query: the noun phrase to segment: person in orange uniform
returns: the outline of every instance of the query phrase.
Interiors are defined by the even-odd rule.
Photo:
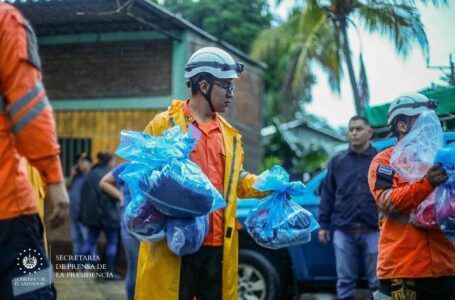
[[[52,205],[52,211],[49,217],[50,228],[55,228],[63,223],[67,214],[68,198],[64,185],[59,155],[60,149],[56,138],[54,118],[43,87],[36,38],[29,24],[15,8],[5,3],[0,3],[0,155],[1,159],[0,170],[0,298],[5,299],[54,299],[56,295],[52,280],[50,265],[44,248],[43,237],[43,227],[38,214],[38,207],[35,193],[28,177],[24,157],[40,172],[41,178],[47,186],[47,196]]]
[[[409,214],[414,209],[438,186],[447,180],[447,174],[436,165],[430,168],[424,177],[420,180],[411,184],[397,174],[390,166],[390,159],[394,146],[378,154],[372,161],[369,171],[369,183],[370,189],[377,202],[380,214],[380,235],[377,273],[379,281],[379,289],[374,299],[455,299],[455,245],[446,238],[440,229],[422,229],[411,224]],[[435,102],[418,93],[408,93],[400,96],[391,103],[388,113],[388,124],[400,141],[411,129],[420,113],[436,107]]]
[[[135,299],[193,300],[193,296],[200,300],[237,300],[238,273],[238,230],[240,225],[236,219],[237,196],[241,198],[265,197],[268,193],[260,193],[252,187],[257,177],[242,170],[243,154],[240,134],[223,118],[218,114],[225,112],[234,98],[234,87],[232,81],[243,69],[243,65],[236,63],[228,53],[216,47],[206,47],[198,50],[190,58],[185,68],[185,77],[192,96],[186,101],[175,100],[167,111],[156,116],[148,125],[145,131],[156,136],[175,125],[180,125],[186,132],[188,124],[192,124],[201,130],[202,135],[194,150],[190,154],[190,159],[197,164],[223,196],[227,203],[227,207],[216,211],[210,215],[209,232],[200,250],[191,255],[177,256],[169,250],[166,241],[149,244],[141,242],[137,270],[137,279]]]

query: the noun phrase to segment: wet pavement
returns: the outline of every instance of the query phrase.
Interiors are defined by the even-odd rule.
[[[125,280],[111,280],[87,278],[72,278],[65,277],[61,278],[56,278],[56,286],[59,300],[125,300],[126,298],[124,287],[125,285]],[[298,299],[299,300],[332,300],[336,299],[335,294],[325,293],[302,293]],[[356,294],[356,300],[369,300],[368,290],[363,289],[359,289]]]
[[[126,298],[124,286],[125,286],[124,280],[115,280],[117,281],[110,280],[87,278],[56,278],[57,298],[59,300],[125,300]]]

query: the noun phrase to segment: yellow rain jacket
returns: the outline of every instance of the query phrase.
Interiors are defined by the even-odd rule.
[[[43,226],[45,226],[44,217],[44,211],[45,189],[45,185],[42,179],[38,170],[30,165],[28,161],[26,161],[26,164],[28,176],[33,188],[34,192],[35,192],[35,196],[38,202],[38,212],[41,220],[43,224]],[[46,251],[47,251],[47,241],[46,232],[44,231],[43,239]]]
[[[223,260],[222,291],[222,300],[237,300],[238,276],[238,230],[241,226],[236,217],[237,197],[244,198],[261,198],[266,195],[251,188],[257,177],[242,170],[244,155],[241,143],[241,135],[225,120],[217,114],[223,137],[226,154],[224,185],[224,199],[228,202],[225,211]],[[171,252],[168,248],[166,240],[151,244],[141,242],[137,269],[135,299],[168,300],[177,300],[179,296],[179,290],[181,258]],[[156,116],[147,126],[145,131],[155,136],[159,136],[164,131],[175,125],[179,125],[186,131],[186,123],[184,118],[183,107],[184,101],[174,100],[168,110]]]

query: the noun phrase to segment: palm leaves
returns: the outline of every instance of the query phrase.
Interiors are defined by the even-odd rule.
[[[360,81],[358,85],[353,67],[349,39],[347,32],[351,23],[356,22],[368,31],[382,34],[387,37],[393,42],[397,53],[406,56],[413,45],[417,45],[426,56],[429,50],[428,41],[416,5],[417,1],[407,0],[305,0],[300,10],[289,17],[288,21],[275,28],[269,29],[258,36],[253,45],[252,56],[259,59],[266,59],[272,57],[278,58],[281,62],[276,65],[286,64],[284,75],[281,79],[283,101],[290,98],[292,102],[301,100],[302,92],[309,89],[304,85],[308,76],[312,76],[311,67],[313,63],[318,63],[328,75],[329,85],[332,90],[339,93],[340,89],[340,82],[343,74],[342,61],[346,63],[354,98],[357,113],[361,114],[368,100],[368,85],[366,81],[366,73],[361,56]],[[447,0],[420,0],[425,4],[430,2],[434,5],[447,4]]]

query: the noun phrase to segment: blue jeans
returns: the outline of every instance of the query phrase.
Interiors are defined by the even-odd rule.
[[[127,264],[127,269],[125,283],[126,287],[126,291],[128,300],[134,300],[135,288],[136,280],[137,266],[139,247],[140,244],[138,240],[130,234],[124,225],[122,223],[121,232],[121,236],[126,256]]]
[[[82,255],[83,253],[83,246],[88,237],[88,227],[84,225],[76,220],[72,218],[71,221],[71,233],[72,243],[73,255]]]
[[[365,266],[366,275],[370,291],[375,292],[378,288],[378,283],[376,275],[376,271],[378,251],[378,247],[379,231],[351,233],[339,230],[335,230],[333,240],[335,252],[337,276],[337,295],[339,299],[354,297],[355,294],[356,282],[358,278],[359,262],[359,257],[362,256]]]
[[[115,272],[115,261],[117,254],[117,247],[119,236],[119,228],[101,228],[89,226],[88,229],[88,239],[84,242],[83,251],[83,255],[92,255],[96,254],[96,249],[98,237],[101,231],[105,231],[104,232],[106,239],[105,253],[106,261],[106,271],[111,272]]]

